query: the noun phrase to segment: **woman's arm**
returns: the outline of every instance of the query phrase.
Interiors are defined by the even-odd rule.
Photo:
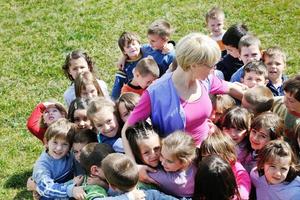
[[[241,83],[237,82],[231,83],[232,82],[227,82],[228,86],[228,91],[227,93],[231,96],[237,99],[242,100],[243,95],[244,93],[248,88],[247,86]]]

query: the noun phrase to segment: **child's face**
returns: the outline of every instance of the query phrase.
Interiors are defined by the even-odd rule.
[[[98,93],[96,88],[94,84],[87,84],[85,87],[85,89],[82,89],[80,95],[81,98],[87,99],[91,99],[98,96]]]
[[[273,80],[281,79],[282,77],[283,72],[285,68],[285,63],[282,56],[274,56],[270,57],[268,56],[263,57],[265,58],[264,62],[267,67],[268,74],[268,78],[272,81]]]
[[[70,75],[71,75],[74,81],[78,74],[79,74],[83,72],[89,71],[88,63],[86,61],[83,57],[79,57],[78,59],[73,59],[70,61],[70,65],[68,71]]]
[[[123,122],[126,122],[131,112],[132,111],[129,111],[126,107],[124,102],[120,102],[118,108],[120,116]]]
[[[149,42],[152,48],[156,50],[163,50],[164,46],[167,44],[167,40],[163,38],[158,35],[154,34],[149,34],[148,37]]]
[[[159,162],[161,145],[160,144],[160,140],[159,136],[155,134],[151,134],[148,139],[141,139],[137,141],[138,145],[140,150],[141,156],[143,163],[151,167],[157,167],[157,166]]]
[[[229,135],[236,144],[238,144],[243,141],[243,140],[246,136],[247,134],[247,130],[239,130],[235,128],[225,128],[225,127],[222,129],[224,133]]]
[[[300,102],[296,99],[294,97],[291,93],[287,92],[286,91],[284,98],[284,103],[286,107],[289,112],[293,112],[300,113]]]
[[[217,124],[220,120],[223,114],[223,113],[217,110],[215,109],[217,108],[213,108],[210,118],[211,121],[215,124]]]
[[[261,149],[271,140],[269,131],[265,130],[266,129],[262,128],[258,130],[252,128],[250,131],[250,135],[249,138],[251,145],[252,149],[256,150],[260,150]]]
[[[127,43],[124,47],[124,52],[122,52],[130,58],[128,59],[134,59],[138,57],[140,53],[140,43],[137,41],[135,40],[130,43]]]
[[[59,110],[55,107],[54,106],[50,106],[48,107],[47,107],[45,111],[43,113],[43,117],[45,124],[50,125],[54,122],[63,117],[63,116]]]
[[[156,78],[151,74],[149,74],[145,76],[140,75],[137,71],[136,80],[136,81],[141,88],[146,89]]]
[[[184,168],[185,167],[184,163],[183,163],[172,155],[172,153],[170,152],[162,146],[161,151],[160,160],[163,167],[165,171],[170,172],[175,172]]]
[[[224,45],[225,50],[226,48],[227,54],[228,54],[235,58],[239,58],[240,57],[239,50],[236,48],[232,46],[226,45]]]
[[[111,110],[107,108],[102,108],[97,114],[97,122],[95,122],[95,127],[96,127],[98,132],[108,137],[114,137],[118,133],[119,125],[116,117],[112,111],[111,113]]]
[[[70,147],[70,144],[65,139],[52,137],[47,143],[46,146],[47,150],[48,148],[48,153],[52,158],[56,159],[60,159],[67,155],[69,151]]]
[[[91,123],[91,122],[87,117],[87,110],[83,109],[77,109],[79,110],[75,110],[74,115],[74,123],[79,127],[77,128],[83,129],[85,128],[90,129],[92,128]]]
[[[259,61],[261,59],[262,55],[258,46],[256,45],[250,45],[249,47],[243,46],[245,47],[241,47],[240,54],[240,58],[242,61],[244,65],[245,65],[252,61]]]
[[[249,71],[251,72],[247,72],[244,74],[244,78],[241,78],[241,82],[250,88],[257,86],[266,86],[267,82],[267,81],[264,75],[262,73],[261,75],[256,73],[255,71]]]
[[[264,164],[263,168],[266,179],[269,184],[273,185],[281,183],[285,180],[289,171],[290,167],[291,158],[287,156],[283,157],[281,157],[277,156],[275,160],[272,162],[268,162]]]
[[[220,17],[216,19],[210,19],[209,17],[207,24],[207,26],[212,35],[212,36],[217,37],[221,35],[222,35],[224,26],[224,18],[222,17]]]
[[[82,148],[88,143],[73,143],[72,150],[76,160],[79,162],[80,162],[80,156]]]

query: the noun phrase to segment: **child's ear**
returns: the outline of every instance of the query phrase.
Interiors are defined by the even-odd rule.
[[[91,176],[92,175],[93,175],[97,176],[98,172],[97,174],[98,170],[98,169],[96,165],[92,165],[90,169]]]

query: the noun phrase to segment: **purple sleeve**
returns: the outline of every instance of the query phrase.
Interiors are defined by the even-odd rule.
[[[242,165],[238,162],[236,162],[234,166],[235,169],[233,170],[235,174],[239,192],[242,199],[249,199],[249,197],[251,189],[251,181],[248,173]]]
[[[228,90],[228,86],[227,81],[222,80],[217,77],[218,76],[213,75],[211,79],[210,80],[210,94],[222,94],[227,93],[229,89]]]

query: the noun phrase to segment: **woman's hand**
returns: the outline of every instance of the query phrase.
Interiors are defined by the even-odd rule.
[[[148,176],[147,172],[156,172],[156,170],[152,168],[145,165],[138,165],[139,173],[139,180],[146,183],[152,183],[157,185],[158,183],[152,179],[152,178]]]

